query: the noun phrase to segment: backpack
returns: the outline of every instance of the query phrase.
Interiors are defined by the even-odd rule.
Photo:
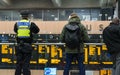
[[[17,37],[21,38],[25,38],[30,37],[30,22],[17,22],[18,29],[17,32]]]
[[[69,25],[71,24],[65,26],[65,35],[64,40],[66,44],[66,46],[70,48],[71,49],[79,48],[80,42],[80,27],[77,25]]]

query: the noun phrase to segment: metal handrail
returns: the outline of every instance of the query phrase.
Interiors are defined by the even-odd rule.
[[[34,43],[32,44],[39,45],[65,45],[65,43]],[[86,45],[102,45],[106,43],[104,43],[83,43]],[[0,43],[1,46],[3,44],[14,45],[18,43]]]

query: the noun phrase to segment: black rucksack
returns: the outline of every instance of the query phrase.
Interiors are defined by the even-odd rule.
[[[79,47],[80,43],[80,27],[77,25],[69,25],[71,24],[65,26],[65,35],[64,40],[66,44],[66,46],[70,48],[70,49],[74,49]]]

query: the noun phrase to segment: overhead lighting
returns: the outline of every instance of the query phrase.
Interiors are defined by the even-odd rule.
[[[84,11],[86,10],[82,10],[80,11]]]
[[[56,15],[51,15],[53,17]]]
[[[10,5],[10,0],[0,0],[0,3],[3,5]]]
[[[55,6],[60,7],[61,5],[61,0],[52,0],[52,1],[54,5]]]

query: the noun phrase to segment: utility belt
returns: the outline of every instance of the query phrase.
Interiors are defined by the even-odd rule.
[[[27,43],[21,40],[18,44],[19,45],[23,45],[21,46],[26,45],[31,45],[31,43]]]
[[[31,53],[33,51],[33,47],[32,47],[31,43],[26,43],[22,41],[19,42],[21,43],[18,43],[16,47],[16,51],[19,53],[20,52],[27,53]]]

